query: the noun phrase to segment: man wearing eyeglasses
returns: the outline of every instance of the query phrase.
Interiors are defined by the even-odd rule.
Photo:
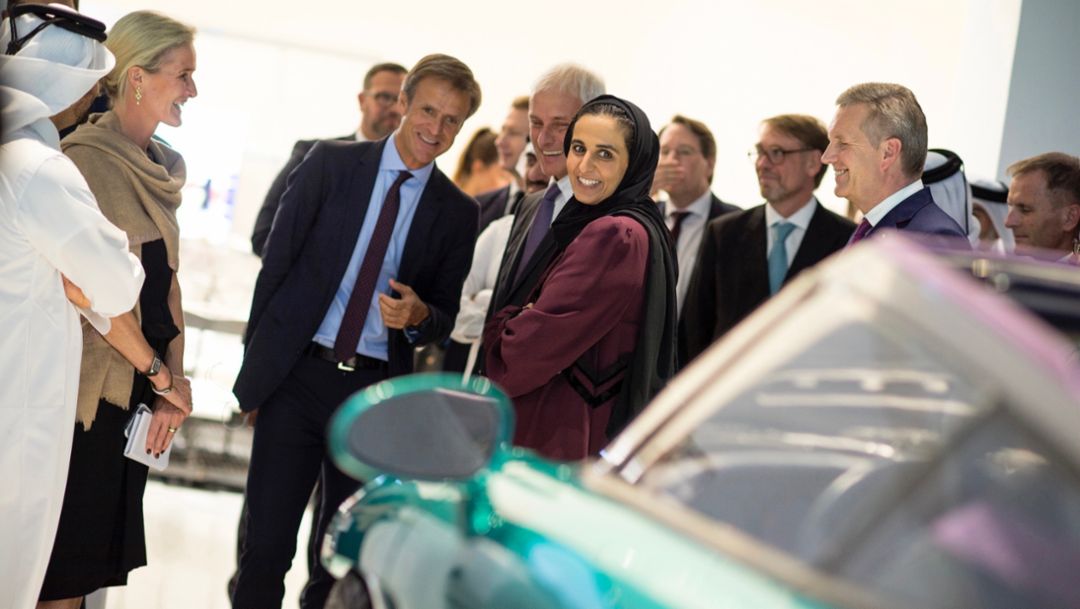
[[[397,101],[407,69],[397,63],[380,63],[369,69],[364,78],[363,89],[358,96],[361,118],[360,126],[355,133],[334,139],[344,141],[376,141],[384,138],[397,128],[401,120],[401,108]],[[258,213],[251,237],[252,251],[261,257],[281,196],[285,191],[288,176],[295,169],[318,140],[301,140],[296,142],[290,158],[274,180]]]
[[[679,273],[676,289],[677,306],[681,313],[697,257],[705,226],[711,220],[727,213],[739,211],[739,207],[722,201],[710,191],[716,159],[716,142],[714,136],[704,123],[677,114],[671,122],[660,130],[660,156],[652,188],[667,192],[667,199],[660,206],[675,245]]]
[[[709,223],[704,236],[695,273],[691,280],[680,329],[680,361],[684,364],[697,356],[800,272],[845,246],[855,227],[850,221],[822,206],[813,194],[827,169],[820,159],[830,142],[822,121],[810,116],[790,114],[772,117],[763,121],[758,142],[748,155],[754,164],[764,204],[739,213],[727,215]]]

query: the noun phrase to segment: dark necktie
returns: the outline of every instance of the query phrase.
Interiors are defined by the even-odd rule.
[[[387,192],[373,233],[368,245],[334,343],[334,353],[337,360],[342,362],[354,357],[371,302],[400,207],[400,189],[402,184],[413,176],[407,171],[402,171]]]
[[[672,226],[669,231],[672,239],[672,243],[677,246],[678,240],[681,233],[681,225],[686,218],[690,215],[690,212],[682,211],[676,211],[669,214],[673,221]]]
[[[865,217],[857,227],[849,241],[848,246],[856,243],[866,237],[867,233],[871,230],[872,226]]]
[[[540,203],[529,230],[519,263],[516,279],[519,282],[529,262],[536,251],[540,243],[549,231],[553,215],[555,200],[561,192],[556,184],[551,184]]]

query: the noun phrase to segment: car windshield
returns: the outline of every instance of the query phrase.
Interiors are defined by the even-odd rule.
[[[1071,469],[1012,416],[999,382],[964,358],[961,351],[908,324],[910,312],[875,311],[872,316],[846,315],[843,306],[831,309],[815,338],[787,352],[757,348],[777,355],[735,391],[697,399],[716,402],[690,423],[683,421],[684,437],[644,470],[638,485],[749,535],[827,573],[840,576],[914,607],[1080,607],[1080,589],[1070,584],[1080,562],[1080,486]],[[784,329],[822,318],[801,311]],[[766,341],[783,332],[774,327]]]

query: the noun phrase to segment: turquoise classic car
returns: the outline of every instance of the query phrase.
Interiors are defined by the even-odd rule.
[[[368,483],[341,507],[323,547],[323,562],[339,579],[327,608],[465,609],[852,608],[1080,608],[1080,463],[1080,376],[1075,346],[1012,302],[969,280],[906,240],[886,238],[854,248],[797,279],[678,376],[597,459],[577,464],[552,463],[508,444],[514,420],[510,400],[486,379],[443,375],[401,377],[370,387],[347,401],[330,426],[331,455],[343,470]]]

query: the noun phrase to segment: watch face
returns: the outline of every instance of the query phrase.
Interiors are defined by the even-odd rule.
[[[157,374],[160,370],[162,363],[160,357],[155,354],[149,369],[145,375],[148,376],[153,376]]]

